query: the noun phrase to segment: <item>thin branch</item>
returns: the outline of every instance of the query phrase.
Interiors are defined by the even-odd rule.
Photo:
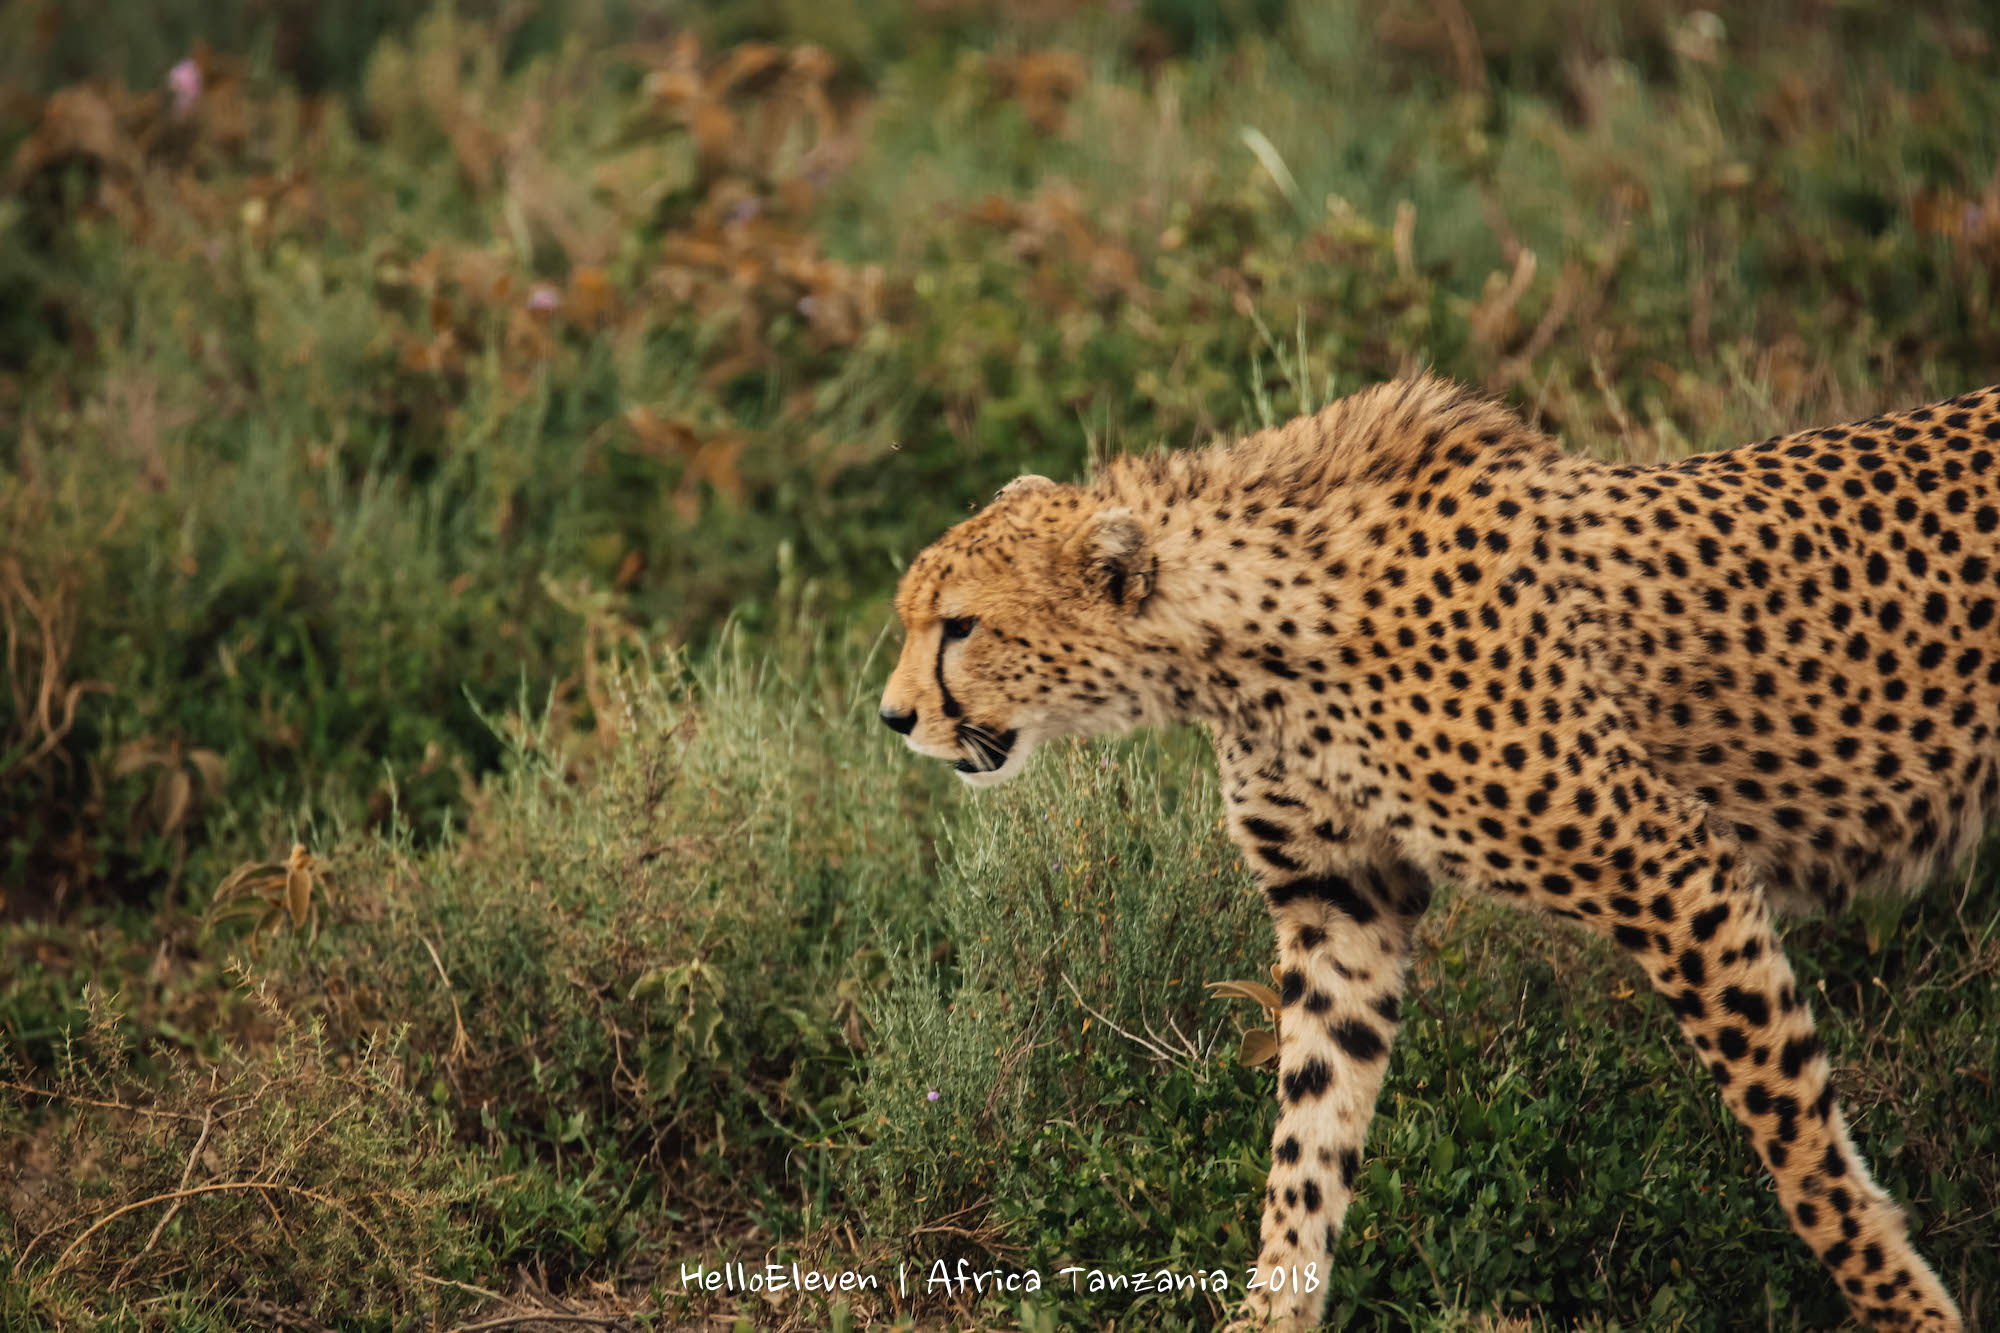
[[[1489,380],[1489,387],[1497,389],[1510,387],[1527,377],[1532,371],[1533,363],[1553,341],[1562,324],[1571,316],[1582,293],[1585,277],[1581,267],[1573,262],[1566,265],[1558,278],[1548,307],[1527,342],[1517,354],[1499,366]]]
[[[430,955],[444,985],[454,1013],[454,1038],[450,1049],[446,1056],[447,1065],[456,1065],[472,1048],[472,1043],[462,1021],[462,1015],[452,982],[446,972],[438,952],[425,937],[419,934],[418,938]]]
[[[228,1299],[229,1304],[257,1318],[260,1326],[278,1330],[295,1329],[310,1333],[336,1333],[333,1328],[298,1311],[289,1309],[269,1300],[255,1300],[237,1295]]]
[[[419,1272],[417,1276],[426,1281],[442,1286],[457,1288],[493,1301],[505,1303],[508,1299],[497,1292],[472,1284],[457,1280],[437,1277],[429,1273]]]
[[[0,1087],[8,1088],[24,1094],[85,1105],[163,1118],[170,1118],[202,1123],[206,1117],[192,1114],[137,1106],[122,1102],[98,1100],[66,1092],[42,1089],[5,1080],[0,1080]]]
[[[44,1278],[52,1277],[64,1268],[75,1251],[92,1236],[119,1217],[145,1207],[211,1193],[238,1191],[279,1191],[306,1198],[343,1214],[374,1242],[386,1254],[391,1249],[378,1233],[348,1207],[311,1189],[280,1183],[259,1181],[215,1182],[214,1183],[160,1194],[123,1205],[107,1213],[73,1240],[58,1257]]]
[[[1181,1058],[1173,1052],[1143,1037],[1134,1034],[1115,1023],[1084,1000],[1075,984],[1068,974],[1064,973],[1061,978],[1071,991],[1077,1002],[1094,1020],[1143,1048],[1155,1057],[1169,1064],[1177,1064]]]
[[[452,1326],[450,1333],[474,1333],[546,1321],[586,1324],[609,1327],[625,1323],[634,1315],[602,1316],[556,1311],[521,1311],[516,1313],[480,1322]],[[438,1285],[453,1287],[504,1304],[514,1304],[511,1299],[498,1293],[476,1285],[419,1272],[418,1277]]]
[[[362,1099],[360,1095],[356,1095],[327,1116],[312,1129],[287,1145],[290,1151],[295,1154],[308,1145],[334,1121],[359,1105]]]
[[[110,1285],[114,1291],[121,1287],[136,1266],[154,1246],[165,1227],[179,1211],[181,1201],[177,1200],[159,1219],[142,1248],[123,1264]],[[187,1159],[178,1188],[185,1189],[206,1142],[213,1124],[213,1106],[204,1116],[201,1132]]]
[[[1471,16],[1460,0],[1441,0],[1436,7],[1451,44],[1456,71],[1461,88],[1468,93],[1483,95],[1489,91],[1482,44]]]
[[[475,1323],[456,1325],[450,1333],[479,1333],[483,1331],[514,1327],[540,1322],[556,1322],[586,1324],[601,1327],[614,1327],[628,1322],[630,1317],[625,1315],[611,1316],[549,1312],[528,1312]]]

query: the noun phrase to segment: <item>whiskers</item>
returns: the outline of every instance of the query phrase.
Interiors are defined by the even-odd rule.
[[[975,723],[961,722],[958,728],[958,737],[968,756],[959,760],[957,764],[958,771],[970,773],[994,772],[1005,764],[1017,737],[1017,732],[1013,730],[998,734]]]

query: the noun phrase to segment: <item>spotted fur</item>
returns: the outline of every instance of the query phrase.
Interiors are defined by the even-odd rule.
[[[1650,467],[1571,457],[1500,407],[1426,377],[1363,390],[1313,416],[1206,451],[1114,460],[1088,488],[1025,477],[916,558],[897,594],[908,641],[883,697],[883,719],[978,786],[1015,775],[1038,741],[1194,718],[1213,730],[1233,836],[1258,877],[1275,923],[1284,1004],[1278,1102],[1259,1263],[1264,1271],[1326,1264],[1350,1197],[1397,1022],[1411,932],[1439,878],[1574,920],[1623,946],[1672,1009],[1772,1176],[1787,1219],[1873,1328],[1959,1330],[1960,1315],[1849,1139],[1810,1012],[1775,933],[1768,903],[1842,907],[1859,889],[1910,889],[1964,851],[1994,814],[2000,781],[2000,387],[1907,412]],[[1302,1327],[1318,1319],[1319,1297],[1288,1290],[1253,1297],[1245,1319]]]

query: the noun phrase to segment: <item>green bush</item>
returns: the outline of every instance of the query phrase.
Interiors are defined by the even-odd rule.
[[[891,1209],[925,1197],[919,1216],[933,1218],[956,1212],[981,1194],[1004,1198],[1024,1191],[1013,1149],[1047,1123],[1103,1102],[1102,1051],[1132,1052],[1126,1030],[1167,1050],[1207,1052],[1217,1039],[1213,1014],[1204,1012],[1203,982],[1264,973],[1268,930],[1232,848],[1220,834],[1212,767],[1184,762],[1192,746],[1141,743],[1110,751],[1068,744],[1053,746],[1022,781],[968,803],[944,841],[945,871],[935,907],[952,950],[941,966],[915,955],[882,1003],[881,1038],[870,1060],[867,1106],[874,1125],[860,1165],[879,1180]],[[1163,749],[1184,761],[1161,763]]]
[[[546,1161],[604,1209],[595,1236],[566,1260],[582,1267],[616,1259],[631,1239],[630,1210],[718,1203],[727,1174],[772,1182],[771,1207],[797,1208],[798,1196],[774,1185],[793,1146],[851,1132],[870,996],[882,985],[890,956],[929,933],[928,843],[909,824],[936,776],[887,759],[889,737],[857,738],[867,707],[821,663],[794,674],[752,664],[738,647],[726,647],[696,674],[606,671],[591,758],[566,760],[555,720],[513,726],[507,772],[475,801],[468,835],[426,853],[389,840],[358,844],[336,862],[333,918],[287,967],[302,1003],[322,1005],[329,1032],[353,1044],[385,1030],[405,1030],[422,1079],[465,1135],[486,1141],[505,1162]]]

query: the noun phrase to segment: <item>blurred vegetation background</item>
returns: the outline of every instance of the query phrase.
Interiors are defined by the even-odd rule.
[[[2000,27],[1982,4],[1534,0],[769,0],[320,5],[302,0],[19,1],[0,10],[0,1307],[3,1326],[398,1328],[552,1312],[611,1325],[1207,1327],[1220,1304],[1207,1294],[747,1300],[684,1291],[683,1263],[1088,1265],[1241,1271],[1252,1257],[1272,1076],[1232,1060],[1255,1008],[1206,998],[1203,983],[1260,976],[1269,930],[1219,825],[1209,759],[1184,735],[1055,752],[1024,783],[974,803],[868,724],[894,639],[886,595],[907,556],[1022,470],[1077,477],[1106,452],[1204,443],[1425,364],[1496,393],[1579,448],[1648,461],[1945,395],[2000,378]],[[1425,931],[1419,988],[1332,1281],[1334,1311],[1360,1327],[1823,1328],[1842,1315],[1671,1028],[1595,945],[1449,894]],[[1998,1318],[2000,893],[1987,858],[1916,906],[1792,928],[1863,1142],[1972,1315]]]

